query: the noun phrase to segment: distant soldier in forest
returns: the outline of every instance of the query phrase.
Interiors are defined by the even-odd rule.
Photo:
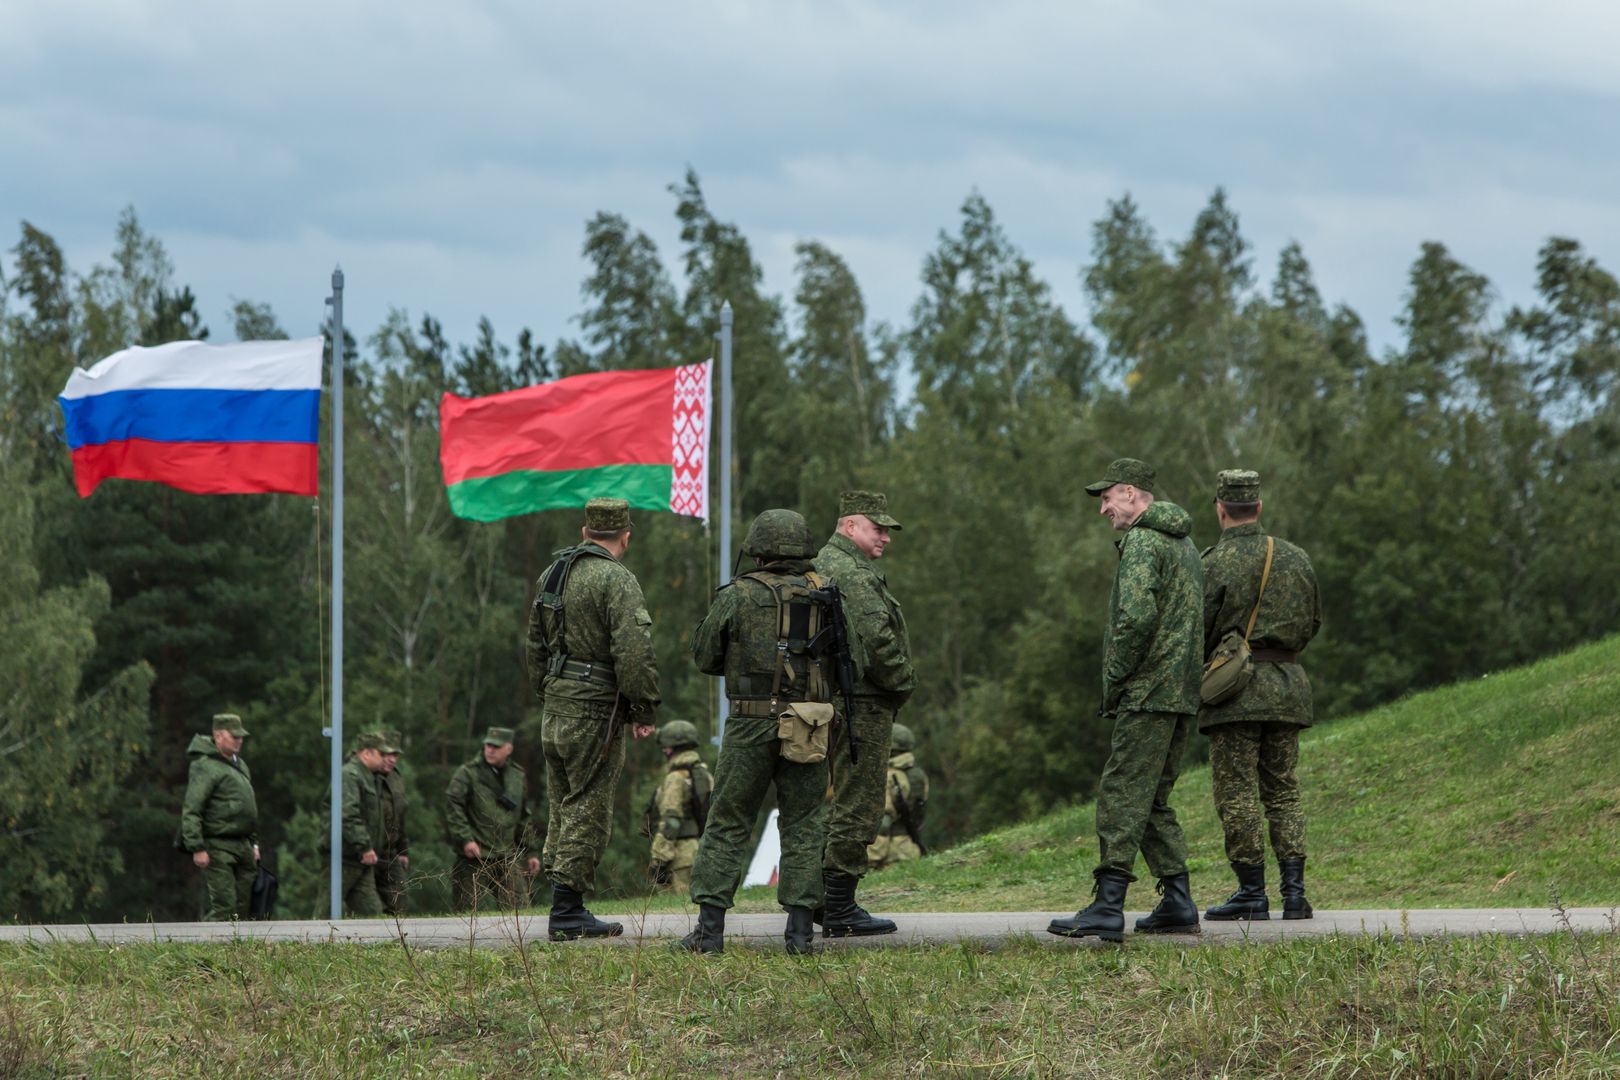
[[[821,874],[830,730],[835,714],[836,667],[842,659],[852,665],[851,679],[859,676],[858,659],[849,651],[849,623],[813,568],[814,540],[802,516],[788,509],[774,509],[761,513],[750,526],[741,549],[757,566],[718,589],[712,605],[693,635],[692,654],[699,671],[724,677],[729,706],[711,806],[693,869],[690,899],[700,907],[698,926],[680,941],[680,948],[703,953],[723,952],[724,922],[749,858],[754,822],[772,784],[776,788],[781,852],[777,896],[788,917],[784,933],[787,952],[798,955],[814,952],[813,909],[822,901]],[[844,651],[832,643],[840,636],[846,639]]]
[[[877,837],[885,800],[886,752],[897,713],[917,685],[905,620],[878,564],[900,523],[889,514],[886,495],[865,490],[842,493],[836,530],[815,558],[815,569],[838,585],[862,652],[863,676],[856,688],[855,716],[847,718],[835,742],[831,761],[832,793],[823,863],[825,902],[823,929],[828,937],[887,934],[896,930],[893,920],[873,917],[855,901],[859,878],[868,871],[868,849]]]
[[[452,902],[456,911],[476,911],[491,899],[501,909],[516,909],[529,905],[527,881],[541,871],[540,857],[533,855],[526,771],[512,759],[514,732],[511,728],[490,727],[482,741],[480,753],[456,769],[446,790],[446,823],[455,858],[452,868]]]
[[[377,886],[385,914],[402,916],[408,913],[407,896],[409,860],[409,844],[406,820],[406,782],[398,767],[403,753],[402,732],[391,730],[383,732],[382,771],[379,776],[383,816],[383,842],[378,854]]]
[[[877,839],[869,846],[868,853],[872,871],[880,870],[897,863],[918,859],[926,853],[921,840],[921,829],[929,795],[929,781],[925,771],[915,763],[915,737],[908,726],[895,722],[892,729],[886,783],[885,805]]]
[[[626,755],[625,725],[640,739],[652,735],[660,699],[650,617],[637,578],[623,563],[633,530],[626,500],[596,497],[588,501],[579,545],[560,551],[538,581],[527,631],[527,664],[532,687],[541,704],[549,820],[544,849],[544,868],[554,890],[548,928],[552,940],[620,935],[623,924],[598,919],[584,906],[584,896],[594,890],[596,872],[610,837],[613,801]]]
[[[381,914],[383,910],[377,883],[376,872],[385,829],[380,777],[383,766],[383,735],[371,730],[358,737],[355,751],[344,764],[341,773],[341,839],[342,845],[341,878],[343,909],[346,914],[369,916]]]
[[[1121,457],[1110,464],[1101,480],[1085,489],[1100,500],[1099,511],[1122,536],[1116,542],[1120,557],[1109,599],[1104,645],[1102,714],[1114,720],[1111,753],[1100,780],[1095,812],[1100,861],[1094,871],[1095,901],[1072,917],[1053,920],[1048,932],[1064,936],[1123,940],[1123,904],[1139,849],[1159,883],[1161,898],[1154,910],[1135,924],[1138,933],[1197,932],[1198,912],[1189,895],[1185,839],[1169,800],[1179,772],[1188,730],[1201,701],[1203,581],[1198,554],[1189,537],[1193,520],[1185,509],[1154,496],[1155,471],[1143,461]]]
[[[714,786],[714,777],[699,755],[700,736],[695,726],[688,721],[674,720],[659,728],[658,741],[667,763],[664,777],[654,792],[644,815],[644,834],[651,838],[649,877],[655,885],[685,894],[690,890],[693,864],[705,824]]]
[[[1259,521],[1262,505],[1259,474],[1248,469],[1218,472],[1215,511],[1222,530],[1218,543],[1204,552],[1204,644],[1206,661],[1223,641],[1241,635],[1249,647],[1253,673],[1235,696],[1219,705],[1204,705],[1199,714],[1199,729],[1209,735],[1213,796],[1225,836],[1225,850],[1240,887],[1225,903],[1209,908],[1204,915],[1211,920],[1269,919],[1261,815],[1269,822],[1272,850],[1278,862],[1284,920],[1313,917],[1304,886],[1306,824],[1297,776],[1300,730],[1312,723],[1312,689],[1298,656],[1320,631],[1322,616],[1317,580],[1309,556],[1295,544],[1266,535]]]
[[[193,864],[202,871],[207,893],[207,906],[203,921],[226,921],[250,917],[253,880],[260,854],[257,842],[257,809],[250,771],[239,755],[248,732],[239,715],[226,713],[213,716],[211,735],[196,735],[188,748],[189,770],[181,817],[181,846],[192,855]]]

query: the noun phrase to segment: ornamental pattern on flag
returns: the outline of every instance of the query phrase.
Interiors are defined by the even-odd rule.
[[[673,473],[670,506],[671,512],[706,520],[708,516],[708,419],[710,411],[710,363],[676,367],[673,404],[672,445]]]

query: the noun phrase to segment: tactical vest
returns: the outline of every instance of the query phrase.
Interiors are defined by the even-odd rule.
[[[566,650],[566,615],[564,592],[575,563],[582,557],[612,558],[607,553],[586,545],[578,545],[563,551],[543,575],[540,592],[535,601],[536,608],[541,609],[546,655],[546,672],[547,676],[572,678],[584,681],[616,685],[615,676],[610,664],[572,661]]]
[[[690,783],[686,814],[683,819],[675,839],[679,840],[700,838],[703,834],[711,802],[714,782],[713,775],[703,762],[699,761],[691,765],[670,768],[670,774],[685,772]],[[644,811],[642,833],[647,838],[657,834],[662,819],[657,804],[659,787],[655,788]]]
[[[734,712],[745,716],[757,710],[763,715],[776,715],[779,704],[798,702],[831,702],[831,683],[824,669],[824,659],[812,652],[826,646],[821,632],[828,616],[826,606],[811,596],[811,592],[825,587],[826,579],[813,571],[799,575],[761,569],[738,576],[732,587],[745,589],[748,595],[738,603],[726,655],[726,691]],[[759,587],[768,590],[775,604],[759,604]]]

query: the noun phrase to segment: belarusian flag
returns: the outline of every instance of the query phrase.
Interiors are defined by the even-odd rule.
[[[463,398],[446,392],[440,403],[441,465],[453,512],[463,518],[487,521],[545,509],[582,507],[592,497],[622,497],[634,508],[666,511],[706,519],[708,510],[708,420],[710,408],[710,363],[675,368],[591,373],[482,398]]]

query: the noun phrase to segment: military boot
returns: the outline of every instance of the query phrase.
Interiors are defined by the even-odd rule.
[[[1151,913],[1135,922],[1134,926],[1136,933],[1196,933],[1200,931],[1198,910],[1190,895],[1188,874],[1184,871],[1180,874],[1160,879],[1158,885],[1161,899]]]
[[[825,895],[822,926],[826,937],[869,936],[894,933],[898,927],[892,920],[874,917],[854,901],[859,878],[852,875],[828,872],[824,874],[824,891]]]
[[[1269,905],[1266,894],[1264,864],[1245,864],[1233,862],[1231,866],[1239,882],[1239,888],[1224,904],[1213,906],[1205,911],[1205,918],[1214,921],[1269,920]]]
[[[786,907],[787,917],[784,939],[787,953],[791,955],[813,955],[821,950],[814,943],[814,931],[811,908],[790,906]]]
[[[674,949],[705,954],[723,952],[724,944],[723,938],[726,909],[718,905],[702,904],[700,908],[697,926],[674,945]]]
[[[1126,875],[1113,872],[1105,872],[1097,875],[1095,879],[1093,903],[1072,917],[1052,920],[1047,929],[1049,933],[1067,937],[1096,936],[1105,941],[1120,942],[1124,936],[1123,904],[1130,880]]]
[[[558,883],[553,883],[553,902],[548,921],[548,934],[553,942],[586,938],[620,936],[623,932],[623,924],[598,920],[584,905],[582,895],[571,887]]]
[[[1314,910],[1305,896],[1304,875],[1305,856],[1295,858],[1278,861],[1280,876],[1280,890],[1284,906],[1283,919],[1288,920],[1312,919]]]

